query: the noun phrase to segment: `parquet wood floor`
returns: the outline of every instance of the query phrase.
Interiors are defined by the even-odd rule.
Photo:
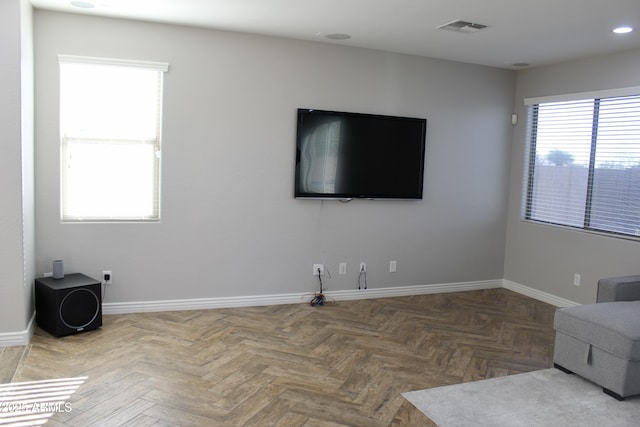
[[[69,399],[72,411],[53,413],[46,426],[390,426],[435,425],[401,397],[402,392],[548,368],[552,363],[554,332],[552,326],[555,307],[503,289],[327,303],[324,307],[312,307],[307,304],[104,316],[102,329],[57,339],[38,328],[29,347],[0,353],[17,365],[12,382],[86,376],[86,381]]]

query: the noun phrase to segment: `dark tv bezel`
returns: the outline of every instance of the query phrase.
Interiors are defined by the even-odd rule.
[[[355,199],[370,200],[422,200],[424,191],[424,178],[425,162],[427,119],[415,117],[350,112],[326,110],[307,108],[297,108],[296,135],[296,154],[294,172],[294,198],[304,200],[337,200],[346,201]],[[299,191],[299,168],[303,121],[301,120],[302,114],[316,114],[352,117],[370,118],[382,120],[388,120],[417,122],[422,124],[420,155],[420,170],[419,195],[413,196],[403,196],[380,194],[330,193],[317,193],[303,192]]]

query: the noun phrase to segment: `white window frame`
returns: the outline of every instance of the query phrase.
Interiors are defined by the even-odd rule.
[[[88,57],[68,55],[58,55],[61,72],[66,64],[88,64],[92,65],[141,69],[155,72],[156,96],[156,111],[149,113],[155,129],[148,135],[144,136],[123,134],[119,136],[108,136],[91,129],[86,129],[81,132],[74,130],[74,125],[65,130],[65,112],[63,108],[63,91],[61,79],[60,143],[61,166],[60,181],[60,213],[62,222],[158,222],[160,218],[160,165],[163,89],[163,75],[168,69],[168,63],[158,62]],[[140,156],[147,159],[152,156],[151,162],[145,161],[143,166],[148,169],[144,179],[148,182],[152,180],[153,195],[146,194],[147,200],[151,200],[144,209],[133,209],[128,212],[121,210],[97,210],[89,209],[74,211],[71,194],[74,183],[71,170],[78,171],[78,159],[71,160],[71,153],[79,149],[91,151],[91,145],[100,150],[112,150],[121,153],[141,152]],[[119,165],[123,171],[122,164],[101,164],[99,168],[104,175],[114,177],[114,183],[119,177],[118,172]],[[109,201],[109,197],[120,198],[119,194],[127,192],[106,192],[104,198]],[[94,207],[103,200],[99,195],[93,203]],[[128,187],[121,182],[120,188]],[[135,164],[128,169],[134,171]],[[86,171],[81,176],[89,176]],[[137,203],[132,199],[132,206]]]
[[[609,184],[608,180],[603,181],[593,177],[598,168],[596,161],[596,154],[599,146],[601,151],[607,152],[607,145],[598,133],[599,129],[600,112],[598,108],[601,102],[606,102],[622,100],[627,97],[640,97],[640,87],[629,87],[616,89],[539,97],[525,99],[524,104],[528,106],[527,139],[525,154],[525,164],[522,195],[521,220],[572,228],[587,232],[636,240],[640,239],[640,229],[633,231],[620,229],[629,224],[622,219],[624,213],[611,214],[607,211],[605,219],[610,223],[605,225],[592,223],[591,218],[594,213],[591,209],[596,185]],[[541,104],[566,103],[575,101],[593,101],[594,108],[593,112],[594,118],[590,135],[590,151],[585,169],[589,169],[585,192],[586,198],[583,202],[585,207],[582,224],[570,223],[576,219],[557,220],[553,219],[549,220],[539,219],[545,215],[536,216],[531,209],[538,209],[540,205],[534,206],[534,181],[537,167],[536,163],[539,159],[536,145],[538,136],[538,109]],[[624,190],[612,188],[603,193],[601,189],[597,194],[600,198],[604,193],[609,197],[625,197]],[[637,142],[632,148],[637,149],[640,144],[640,131],[634,131],[631,135],[632,140]],[[640,200],[640,186],[632,188],[634,194],[638,194],[635,198]],[[623,124],[640,123],[634,116]],[[558,207],[551,201],[549,207],[551,213]],[[612,129],[618,130],[618,125],[607,127],[608,132]],[[632,167],[637,168],[640,161]],[[595,212],[601,215],[600,210]],[[631,210],[638,207],[634,205]],[[557,209],[556,213],[562,212]]]

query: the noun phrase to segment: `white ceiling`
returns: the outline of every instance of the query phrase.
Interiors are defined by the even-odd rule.
[[[82,0],[96,6],[88,9],[71,6],[72,0],[30,0],[35,8],[194,26],[269,35],[375,49],[512,69],[522,68],[511,64],[528,63],[533,67],[609,52],[640,48],[640,0],[153,0]],[[486,29],[468,34],[439,30],[435,27],[458,19],[486,25]],[[623,35],[614,34],[611,29],[622,25],[634,27],[636,31]],[[328,40],[324,35],[344,32],[352,37],[347,40]]]

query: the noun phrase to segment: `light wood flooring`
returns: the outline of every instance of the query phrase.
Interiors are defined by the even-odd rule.
[[[102,329],[57,339],[38,328],[30,346],[6,348],[0,352],[0,380],[16,382],[83,376],[88,378],[68,400],[72,410],[55,412],[45,426],[414,426],[435,425],[401,396],[403,392],[542,369],[552,366],[554,332],[552,326],[555,307],[503,289],[486,290],[392,298],[334,302],[318,308],[306,304],[104,316]]]

